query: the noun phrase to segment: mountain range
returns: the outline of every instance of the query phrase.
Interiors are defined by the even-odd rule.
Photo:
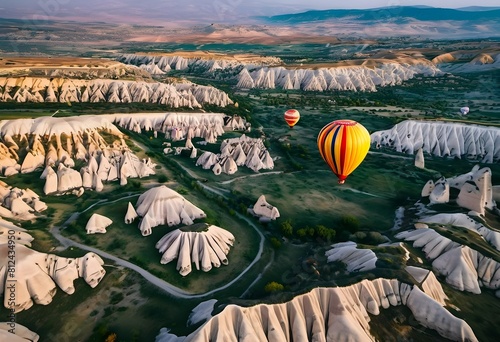
[[[425,7],[401,6],[394,6],[374,9],[336,9],[316,11],[307,11],[302,13],[278,15],[269,17],[259,17],[259,19],[274,23],[299,23],[339,19],[344,19],[352,21],[405,20],[412,19],[422,21],[442,21],[446,20],[461,21],[496,20],[500,20],[500,9],[476,7],[470,7],[463,10],[459,9]]]

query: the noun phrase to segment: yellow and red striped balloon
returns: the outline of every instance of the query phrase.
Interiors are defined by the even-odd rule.
[[[336,120],[323,127],[318,136],[317,141],[319,151],[322,157],[339,179],[339,184],[343,184],[348,175],[350,174],[359,166],[366,156],[370,147],[370,135],[366,128],[356,121],[350,120]]]
[[[292,127],[298,122],[300,118],[300,114],[297,110],[293,109],[288,109],[284,114],[284,118],[290,128],[294,128]]]

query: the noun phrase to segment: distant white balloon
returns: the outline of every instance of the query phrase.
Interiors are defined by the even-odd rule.
[[[459,109],[461,110],[460,111],[462,115],[466,115],[468,114],[470,109],[468,108],[470,107],[463,107]]]

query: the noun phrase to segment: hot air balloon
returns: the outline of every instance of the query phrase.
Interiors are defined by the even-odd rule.
[[[361,163],[367,155],[370,145],[370,135],[366,128],[356,121],[350,120],[337,120],[328,124],[322,128],[318,136],[317,141],[319,151],[322,157],[339,179],[338,183],[343,184],[348,175],[352,173]]]
[[[468,114],[470,109],[468,108],[470,107],[463,107],[459,109],[461,110],[460,111],[462,115],[466,115]]]
[[[284,118],[290,128],[294,128],[292,127],[298,122],[300,118],[300,114],[297,110],[293,109],[288,109],[284,114]]]

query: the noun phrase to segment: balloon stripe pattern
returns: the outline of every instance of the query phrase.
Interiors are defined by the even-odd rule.
[[[343,184],[348,175],[352,173],[361,163],[367,155],[370,145],[370,135],[364,126],[357,122],[352,120],[337,120],[326,125],[320,132],[317,139],[318,148],[321,156],[329,166],[333,172],[339,179],[339,183]]]
[[[291,110],[287,110],[284,114],[284,118],[290,128],[294,128],[292,127],[298,122],[300,118],[300,114],[297,110],[293,109],[289,109]]]

